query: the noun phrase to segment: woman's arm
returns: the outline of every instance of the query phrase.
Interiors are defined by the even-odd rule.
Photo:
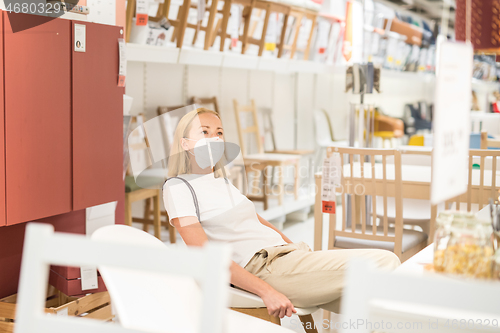
[[[282,237],[285,242],[289,243],[293,243],[289,238],[284,235],[281,231],[269,222],[261,217],[258,213],[257,216],[260,222],[261,223],[266,226],[276,231]]]
[[[275,316],[282,318],[286,315],[290,317],[296,311],[292,304],[286,296],[278,292],[267,283],[261,279],[249,272],[233,261],[230,267],[231,277],[231,283],[236,286],[253,293],[261,297],[268,310],[269,314]],[[179,232],[186,245],[191,246],[203,246],[208,239],[201,225],[196,217],[182,217],[172,219],[172,223]]]

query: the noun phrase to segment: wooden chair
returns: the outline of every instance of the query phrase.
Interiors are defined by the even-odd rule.
[[[226,302],[229,297],[230,259],[231,250],[227,244],[211,244],[202,248],[180,248],[168,247],[150,235],[139,230],[121,225],[106,226],[94,232],[90,240],[87,236],[62,233],[54,233],[53,225],[40,223],[28,223],[26,230],[15,324],[15,331],[19,333],[51,333],[82,332],[105,333],[185,332],[210,333],[228,332],[249,333],[257,332],[290,333],[288,329],[229,310]],[[89,265],[98,267],[108,288],[113,306],[119,319],[119,323],[111,323],[65,315],[48,315],[44,310],[50,263],[69,265]],[[97,310],[86,317],[96,317]]]
[[[125,178],[125,224],[132,227],[132,222],[143,223],[143,230],[147,232],[149,229],[149,225],[153,224],[155,237],[161,240],[161,226],[162,224],[168,229],[171,244],[176,242],[176,230],[168,221],[168,214],[165,212],[161,212],[161,189],[155,189],[142,188],[136,184],[135,177],[128,174]],[[130,152],[131,156],[135,153],[141,154],[145,159],[149,159],[148,149],[149,145],[147,138],[139,138],[138,131],[134,131],[130,134],[137,137],[135,139],[136,143],[129,145]],[[132,217],[132,202],[145,200],[144,209],[144,214],[142,218]],[[140,126],[144,123],[143,115],[133,117],[132,122]],[[166,216],[166,222],[161,223],[161,215]],[[154,208],[151,211],[151,202]]]
[[[328,249],[347,248],[377,248],[393,251],[403,262],[427,246],[427,237],[425,233],[414,230],[403,229],[403,213],[401,163],[401,153],[396,150],[380,150],[365,148],[339,148],[328,148],[327,154],[329,158],[335,151],[340,154],[342,170],[340,180],[340,187],[336,191],[342,193],[342,222],[340,230],[337,229],[336,220],[336,214],[330,214]],[[389,227],[387,203],[388,197],[395,197],[395,228]],[[382,174],[374,174],[376,156],[382,156]],[[385,208],[382,217],[378,217],[376,200],[381,197]],[[394,158],[394,175],[387,173],[387,161],[390,157]],[[347,204],[346,195],[351,195],[350,206],[351,211],[347,213]],[[378,193],[376,189],[376,183],[383,184],[383,193]],[[372,214],[367,214],[367,207],[370,203],[372,208]],[[351,226],[347,226],[347,214],[351,216]],[[370,162],[354,162],[357,156],[359,161],[364,161],[367,156]],[[371,196],[371,202],[367,201],[367,196]],[[349,159],[344,159],[346,154]]]
[[[291,6],[274,1],[258,0],[225,0],[222,19],[218,22],[213,36],[212,45],[216,36],[220,36],[220,51],[224,51],[225,39],[232,37],[227,34],[227,30],[230,14],[231,4],[238,4],[243,5],[244,8],[242,17],[244,26],[243,34],[239,36],[239,39],[242,43],[242,55],[246,52],[249,44],[256,45],[259,47],[258,56],[262,55],[265,48],[265,38],[267,31],[271,14],[272,13],[276,13],[283,14],[284,20],[281,32],[281,39],[284,39]],[[250,27],[252,15],[254,10],[258,10],[258,12],[265,11],[265,14],[261,36],[258,38],[254,38],[253,34],[256,24],[252,27]],[[282,53],[283,40],[276,44],[278,48],[278,54]]]
[[[190,98],[189,104],[197,104],[201,106],[206,106],[210,109],[216,112],[220,115],[220,111],[218,102],[216,97],[217,96],[201,98],[203,97],[196,97],[194,96]]]
[[[294,58],[296,51],[300,51],[304,53],[303,60],[308,60],[311,46],[316,25],[318,15],[318,11],[312,10],[307,8],[303,8],[292,6],[291,5],[289,14],[294,20],[291,26],[291,30],[290,39],[293,34],[292,42],[288,44],[283,44],[281,47],[281,43],[285,43],[284,35],[281,36],[280,45],[280,51],[282,51],[278,53],[278,58],[281,58],[283,54],[283,51],[290,51],[290,59]],[[312,20],[311,28],[310,29],[306,47],[305,49],[298,49],[297,46],[298,39],[301,26],[304,19]],[[289,23],[287,21],[284,25]]]
[[[266,169],[269,167],[277,167],[281,169],[279,180],[279,187],[278,202],[282,206],[284,198],[284,178],[283,174],[284,168],[291,165],[295,167],[295,171],[294,176],[295,180],[294,185],[294,197],[298,200],[300,156],[291,154],[269,154],[264,152],[258,121],[256,107],[253,99],[250,106],[240,106],[237,101],[233,100],[240,145],[241,150],[247,174],[252,171],[256,172],[257,177],[263,176],[262,189],[264,194],[262,197],[254,196],[249,196],[253,201],[264,201],[264,209],[267,209],[267,192],[268,194]],[[246,134],[253,135],[253,143],[255,143],[257,148],[257,153],[253,154],[249,154],[249,147],[246,146]],[[251,117],[252,125],[243,127],[243,119],[248,119],[249,113]],[[257,187],[252,186],[252,190]],[[251,195],[254,192],[250,191]]]
[[[496,139],[488,138],[488,136],[487,131],[483,131],[485,130],[481,131],[481,140],[480,147],[481,149],[496,148],[500,148],[500,139]]]
[[[191,0],[184,0],[178,11],[177,18],[175,19],[169,19],[169,13],[171,4],[171,0],[164,0],[164,3],[159,4],[156,16],[147,18],[151,21],[157,22],[164,18],[168,19],[168,21],[175,31],[172,35],[172,41],[177,40],[177,47],[181,48],[183,43],[185,31],[188,24],[187,20],[189,13],[189,8],[191,8]],[[126,42],[130,42],[130,37],[133,19],[136,13],[136,0],[127,0],[125,37]]]
[[[198,37],[199,31],[205,31],[204,50],[208,50],[211,45],[212,35],[214,31],[214,24],[217,13],[222,12],[217,10],[219,0],[211,0],[210,3],[206,0],[206,4],[205,11],[209,13],[207,25],[203,26],[201,22],[197,24],[187,22],[190,9],[198,9],[198,3],[192,3],[191,0],[185,0],[178,12],[177,19],[169,21],[174,27],[171,39],[173,43],[177,38],[177,47],[182,47],[185,30],[188,28],[195,29],[195,33],[193,37],[192,44],[193,46],[195,44]],[[161,13],[159,7],[157,16],[164,16],[169,13],[167,7],[163,5]]]
[[[498,197],[498,191],[500,188],[496,181],[497,175],[497,160],[500,156],[500,150],[474,150],[469,150],[468,173],[468,181],[467,192],[452,199],[445,202],[447,208],[452,209],[452,205],[455,210],[465,210],[468,212],[481,210],[484,206],[488,204],[490,197],[494,199]],[[462,208],[462,204],[466,204],[466,209]]]

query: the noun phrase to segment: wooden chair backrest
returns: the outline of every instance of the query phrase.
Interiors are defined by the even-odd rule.
[[[139,114],[132,117],[131,122],[131,132],[128,141],[129,152],[130,158],[130,162],[128,166],[126,174],[130,175],[132,170],[134,166],[141,168],[143,168],[152,164],[152,157],[150,154],[150,147],[149,142],[144,129],[143,125],[145,121],[143,114]]]
[[[481,131],[481,139],[480,148],[483,149],[488,149],[489,147],[494,148],[500,148],[500,140],[496,139],[489,139],[488,136],[487,131],[483,131],[485,130]]]
[[[377,241],[394,242],[394,253],[400,257],[402,252],[402,232],[403,228],[402,211],[402,189],[401,166],[401,154],[398,150],[386,149],[356,148],[336,148],[330,147],[327,151],[328,158],[337,151],[340,155],[340,163],[342,170],[337,170],[340,174],[340,182],[342,194],[342,230],[336,230],[335,226],[330,225],[330,230],[334,230],[333,237],[338,236]],[[395,236],[388,235],[389,224],[388,219],[388,206],[387,201],[388,197],[395,197]],[[378,224],[383,230],[383,235],[377,232],[377,214],[376,197],[382,197],[384,210],[383,215]],[[351,195],[350,206],[351,226],[347,228],[347,194]],[[372,215],[366,214],[366,196],[371,196],[372,204]],[[393,171],[388,175],[387,158],[394,158]],[[376,156],[382,157],[381,170],[376,169]],[[345,177],[344,165],[348,165],[350,177]],[[366,224],[368,217],[372,219],[371,226]],[[382,184],[382,192],[378,188],[378,184]],[[355,165],[360,169],[358,174]],[[369,162],[362,162],[367,158]],[[361,228],[356,227],[361,224]]]
[[[258,124],[258,120],[255,102],[252,98],[251,105],[248,106],[240,105],[235,98],[233,102],[239,139],[241,151],[244,157],[248,151],[245,145],[245,140],[244,134],[254,134],[256,141],[256,145],[258,149],[258,153],[260,154],[264,153],[263,145],[261,140],[261,136]],[[242,114],[246,115],[247,113],[251,113],[253,121],[253,125],[242,128]]]
[[[193,96],[190,100],[189,104],[197,104],[202,106],[205,105],[210,105],[210,109],[211,109],[216,112],[220,115],[220,111],[218,103],[217,98],[216,96],[203,98]]]
[[[274,133],[274,128],[272,118],[272,109],[270,108],[262,108],[263,123],[264,137],[265,138],[266,138],[268,134],[271,138],[271,151],[276,151],[277,149],[276,141]]]
[[[468,212],[472,211],[472,204],[478,204],[479,210],[488,204],[490,198],[497,198],[498,194],[499,186],[496,182],[497,160],[500,156],[500,150],[476,150],[473,149],[469,150],[468,173],[468,179],[467,192],[445,202],[448,208],[450,204],[455,203],[456,210],[460,208],[460,203],[466,203]],[[474,159],[479,157],[479,170],[474,169]],[[486,167],[487,163],[491,158],[491,168]]]
[[[173,111],[177,109],[183,108],[184,107],[188,105],[179,105],[177,106],[158,106],[157,111],[157,113],[159,116],[168,112]]]
[[[180,328],[183,323],[175,323],[176,316],[185,315],[184,310],[166,313],[166,303],[171,309],[179,306],[179,301],[171,298],[173,288],[180,287],[174,283],[181,279],[196,282],[200,289],[199,310],[191,308],[197,303],[189,301],[192,306],[186,317],[197,318],[198,324],[194,331],[202,333],[216,333],[223,330],[225,319],[225,302],[229,297],[229,285],[230,248],[223,244],[210,244],[200,248],[174,248],[164,246],[160,241],[151,241],[152,236],[139,230],[121,225],[108,226],[100,229],[89,238],[85,236],[62,233],[54,233],[53,225],[38,223],[27,223],[16,312],[16,333],[49,332],[140,333],[170,329],[175,325]],[[74,263],[79,266],[89,264],[100,268],[101,272],[107,271],[107,284],[111,284],[110,294],[120,320],[120,325],[111,325],[105,322],[84,319],[73,316],[53,316],[43,313],[49,276],[49,267],[51,263],[58,264]],[[134,297],[144,291],[144,301],[149,307],[136,308]],[[124,237],[116,237],[117,231],[133,232],[136,237],[123,241]],[[95,237],[101,235],[108,230],[114,238]],[[61,251],[60,249],[73,247],[71,251]],[[150,282],[145,284],[137,283],[137,280]],[[160,262],[168,262],[168,265],[159,265]]]

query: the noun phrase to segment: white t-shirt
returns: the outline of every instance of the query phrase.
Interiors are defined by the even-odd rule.
[[[281,235],[274,230],[260,223],[257,216],[253,203],[228,181],[221,177],[215,178],[212,173],[205,175],[190,174],[178,176],[188,181],[194,190],[198,203],[200,215],[200,222],[210,241],[218,241],[230,244],[233,250],[232,260],[244,268],[254,254],[263,248],[286,244]],[[164,203],[170,219],[170,224],[172,219],[180,217],[197,216],[193,196],[187,185],[181,179],[171,179],[164,184],[163,193]]]

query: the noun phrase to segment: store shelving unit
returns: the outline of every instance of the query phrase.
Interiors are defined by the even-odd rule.
[[[184,47],[180,50],[173,47],[161,47],[146,45],[127,43],[127,61],[134,62],[169,63],[210,66],[226,68],[238,68],[252,70],[264,70],[278,72],[328,73],[339,73],[344,72],[345,66],[331,66],[311,61],[297,60],[279,59],[272,57],[260,57],[252,55],[244,55],[234,52],[229,52],[207,51],[188,47]]]

